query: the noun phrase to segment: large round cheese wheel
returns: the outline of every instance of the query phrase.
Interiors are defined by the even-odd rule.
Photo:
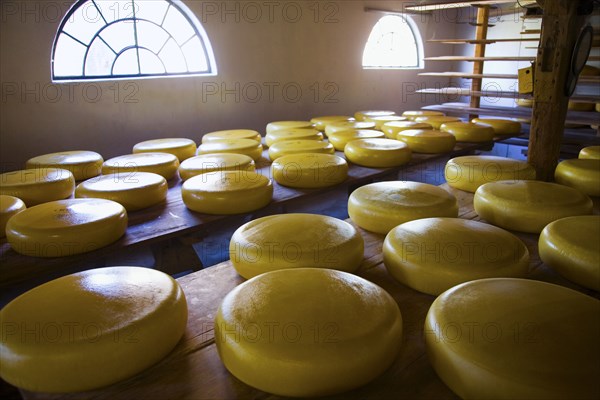
[[[393,122],[398,122],[407,121],[406,117],[394,115],[389,115],[391,116],[380,116],[366,117],[363,121],[369,122],[373,122],[376,124],[375,129],[380,130],[382,130],[382,126],[386,123]]]
[[[460,397],[466,399],[591,399],[600,397],[598,379],[600,368],[596,355],[600,353],[600,301],[591,297],[564,287],[534,280],[503,278],[494,278],[472,281],[456,286],[443,293],[433,302],[425,321],[425,342],[429,360],[440,378]]]
[[[202,136],[202,143],[206,143],[218,140],[239,139],[249,139],[261,142],[262,138],[259,132],[254,130],[242,129],[236,129],[234,130],[224,130],[212,132],[206,134]]]
[[[314,128],[312,122],[308,121],[278,121],[267,124],[266,129],[266,134],[273,132],[277,130],[285,129],[298,128],[310,128],[308,129]]]
[[[121,174],[130,178],[134,178],[136,173],[141,172],[148,172],[158,174],[168,180],[172,178],[176,175],[178,168],[180,164],[178,159],[175,155],[167,153],[139,153],[116,157],[108,160],[103,164],[102,171],[103,174]]]
[[[26,209],[25,203],[21,200],[17,198],[12,196],[0,195],[0,238],[5,237],[5,231],[6,225],[9,219],[13,216],[22,211]]]
[[[586,194],[593,196],[600,196],[600,159],[569,159],[559,163],[555,171],[555,182],[575,188]]]
[[[516,104],[521,107],[532,108],[534,103],[534,100],[532,99],[516,99]]]
[[[186,180],[190,178],[201,174],[210,172],[231,170],[236,171],[255,171],[255,162],[251,157],[242,154],[224,153],[216,153],[214,154],[204,154],[190,158],[181,163],[179,167],[179,174],[182,180]]]
[[[568,279],[585,287],[600,291],[600,253],[597,248],[600,241],[600,216],[595,215],[591,216],[579,216],[562,218],[549,224],[543,229],[539,239],[539,252],[541,260],[550,266]]]
[[[311,122],[316,129],[323,132],[328,124],[336,122],[348,121],[352,121],[353,119],[352,117],[348,116],[334,115],[336,116],[328,116],[316,117],[312,118],[310,122]]]
[[[375,129],[376,125],[374,122],[360,121],[345,121],[339,122],[332,123],[326,126],[325,130],[325,134],[328,136],[337,132],[342,131],[354,129],[354,130],[367,129]]]
[[[367,118],[370,117],[389,116],[396,115],[396,112],[392,111],[384,110],[369,110],[367,111],[359,111],[354,114],[354,118],[358,121],[363,121]]]
[[[283,214],[260,218],[244,224],[234,232],[230,242],[230,255],[233,266],[240,275],[247,279],[263,273],[280,269],[309,267],[328,268],[350,272],[355,272],[363,261],[364,242],[360,233],[349,223],[332,217],[312,214]]]
[[[344,148],[348,142],[359,139],[384,138],[385,136],[381,131],[370,129],[357,129],[359,130],[349,129],[351,130],[339,131],[332,134],[328,137],[329,142],[333,145],[336,150],[340,151],[344,151]]]
[[[255,172],[249,171],[222,171],[202,174],[189,179],[183,183],[181,191],[183,201],[186,207],[194,211],[209,214],[239,214],[257,210],[267,205],[272,200],[273,188],[271,180]]]
[[[402,165],[410,161],[411,157],[411,150],[407,144],[396,140],[381,138],[373,139],[360,139],[351,141],[346,144],[344,151],[346,158],[353,163],[358,165],[376,168],[384,168]]]
[[[126,379],[155,364],[170,352],[184,333],[187,321],[187,305],[183,291],[175,280],[166,274],[152,269],[136,267],[108,267],[85,271],[59,278],[37,287],[16,298],[0,311],[3,333],[0,374],[3,379],[16,386],[33,392],[59,393],[88,391]]]
[[[466,122],[451,122],[449,123],[445,123],[441,125],[440,130],[444,132],[447,132],[455,136],[456,140],[460,142],[485,142],[492,141],[495,135],[494,130],[490,126]]]
[[[246,155],[252,158],[255,162],[261,159],[263,148],[261,143],[251,139],[225,139],[221,140],[210,141],[202,144],[198,147],[197,155],[205,154],[224,153],[229,153]]]
[[[121,237],[126,231],[128,220],[125,208],[120,204],[110,200],[89,198],[91,199],[74,199],[54,201],[38,205],[27,209],[13,216],[8,222],[6,228],[6,236],[13,249],[17,252],[28,256],[39,257],[57,257],[68,256],[92,251],[112,243]]]
[[[578,215],[592,214],[593,205],[591,199],[586,195],[575,189],[559,184],[528,180],[521,181],[503,181],[487,183],[479,187],[475,193],[474,200],[474,209],[480,217],[498,226],[511,230],[533,233],[540,233],[547,224],[561,218]]]
[[[290,187],[299,188],[320,188],[336,185],[346,180],[348,173],[348,164],[343,158],[330,154],[308,153],[301,153],[299,154],[291,154],[277,158],[271,165],[271,169],[273,177],[279,184]]]
[[[75,180],[72,173],[68,170],[56,168],[40,168],[38,169],[29,169],[9,172],[0,174],[0,195],[6,195],[16,197],[22,200],[28,207],[43,203],[67,198],[71,196],[75,188]]]
[[[442,112],[436,111],[423,110],[420,110],[416,111],[403,111],[402,116],[406,117],[408,120],[413,121],[418,117],[427,116],[442,116],[446,115]]]
[[[132,152],[133,154],[142,153],[167,153],[175,155],[180,162],[194,156],[197,150],[197,144],[192,140],[184,138],[164,138],[160,139],[150,140],[138,143],[134,146]]]
[[[289,140],[323,140],[324,138],[322,133],[315,129],[303,128],[297,128],[293,129],[284,129],[275,131],[267,134],[265,138],[265,142],[267,146],[271,146],[275,143],[280,141]]]
[[[596,112],[600,112],[600,103],[596,103],[595,106],[595,110]]]
[[[568,104],[568,110],[577,111],[594,111],[595,107],[594,103],[583,102],[573,101],[569,101]]]
[[[316,268],[300,268],[275,271],[262,274],[236,287],[223,300],[215,318],[215,341],[219,355],[226,368],[241,381],[260,390],[278,395],[297,397],[314,397],[343,392],[368,383],[387,369],[395,359],[402,344],[402,318],[396,302],[384,289],[364,279],[346,272]]]
[[[410,147],[413,152],[420,153],[427,153],[431,154],[444,153],[452,151],[456,143],[456,139],[452,134],[431,129],[410,129],[402,131],[397,134],[397,140],[404,142]]]
[[[529,268],[529,252],[524,243],[511,233],[495,226],[475,221],[455,218],[426,218],[404,223],[391,230],[386,237],[383,246],[384,264],[391,275],[400,282],[418,291],[436,296],[458,284],[477,279],[497,277],[524,277]]]
[[[463,156],[450,159],[445,166],[444,175],[447,182],[450,186],[458,189],[474,193],[478,187],[486,183],[504,180],[534,180],[536,177],[536,172],[534,168],[526,162],[502,157],[492,156]]]
[[[104,161],[101,155],[92,151],[67,151],[42,155],[29,159],[26,163],[26,169],[37,168],[59,168],[68,170],[72,173],[76,181],[88,179],[100,175],[102,166]]]
[[[600,159],[600,146],[587,146],[589,147],[582,148],[580,152],[579,153],[578,158],[583,159]]]
[[[433,129],[440,130],[442,125],[451,122],[458,122],[462,121],[457,117],[443,116],[432,115],[434,116],[419,116],[414,119],[415,122],[424,123],[431,125]]]
[[[348,213],[353,222],[361,228],[377,233],[386,234],[393,228],[401,224],[412,220],[431,217],[458,217],[458,207],[456,198],[446,191],[436,186],[423,183],[403,181],[391,181],[389,182],[379,182],[363,186],[357,189],[349,196],[348,205]]]
[[[269,157],[273,161],[282,156],[294,154],[307,153],[311,153],[334,154],[335,150],[333,146],[329,143],[324,141],[310,140],[287,140],[274,143],[268,150]]]
[[[159,203],[165,200],[168,192],[168,184],[164,177],[158,174],[143,172],[138,172],[132,178],[122,174],[113,174],[105,175],[85,181],[78,185],[75,191],[75,198],[100,198],[114,201],[120,203],[128,212],[143,209]]]
[[[405,130],[416,129],[432,129],[431,125],[424,123],[419,123],[412,121],[393,121],[383,124],[381,129],[387,138],[392,139],[397,139],[398,133]]]
[[[521,133],[521,123],[514,120],[493,118],[474,118],[471,122],[475,123],[488,126],[492,128],[496,135],[516,135]]]

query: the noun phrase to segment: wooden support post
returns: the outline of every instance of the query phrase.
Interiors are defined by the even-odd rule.
[[[529,163],[533,165],[537,172],[537,179],[545,181],[553,181],[554,173],[559,158],[567,110],[568,99],[565,93],[565,85],[571,61],[571,54],[578,35],[585,20],[577,15],[577,7],[580,1],[564,0],[545,0],[542,23],[542,32],[536,60],[534,83],[534,102],[531,125],[528,158]]]
[[[476,28],[476,34],[475,39],[479,41],[487,39],[488,22],[489,18],[489,6],[479,6],[477,11]],[[474,57],[485,57],[485,52],[486,44],[479,42],[475,44]],[[471,85],[471,92],[477,92],[481,91],[482,85],[482,78],[473,78]],[[484,65],[484,61],[475,61],[473,64],[473,74],[483,74]],[[480,97],[471,96],[470,101],[470,108],[480,108]],[[469,120],[478,117],[478,115],[470,115]]]

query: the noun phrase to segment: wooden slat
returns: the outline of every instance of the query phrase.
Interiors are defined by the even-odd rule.
[[[477,9],[477,20],[475,38],[478,40],[485,40],[487,37],[489,13],[489,6],[484,6]],[[474,50],[474,59],[477,59],[481,61],[474,61],[473,64],[472,71],[473,75],[479,75],[483,74],[485,56],[486,44],[480,43],[476,43]],[[471,88],[473,92],[481,91],[482,85],[482,78],[472,78],[471,83]],[[480,106],[480,98],[476,96],[472,96],[470,99],[470,107],[476,108]],[[476,115],[470,115],[469,120],[478,116]]]
[[[496,39],[436,39],[430,39],[426,42],[438,43],[451,44],[492,44],[500,42],[518,42],[539,41],[539,38],[500,38]]]
[[[426,4],[412,5],[408,5],[404,7],[407,9],[413,11],[436,11],[453,8],[462,8],[474,6],[480,6],[485,5],[492,6],[498,4],[516,3],[516,0],[474,0],[472,1],[459,2],[453,1],[447,2],[441,1],[431,2],[427,2]]]
[[[496,90],[478,91],[473,91],[469,88],[449,87],[445,87],[443,88],[436,88],[420,89],[416,91],[417,93],[448,96],[472,96],[494,98],[530,99],[532,99],[532,94],[523,94],[513,91],[500,91]],[[599,102],[600,98],[599,96],[586,96],[580,95],[570,97],[569,100],[578,102],[591,103],[595,103]]]
[[[461,78],[470,79],[474,78],[483,79],[517,79],[519,75],[513,74],[486,74],[484,73],[480,74],[457,72],[428,72],[424,73],[419,73],[418,76],[433,76],[455,78]]]
[[[439,56],[437,57],[425,57],[424,60],[429,61],[467,61],[471,62],[482,61],[534,61],[536,57],[532,56],[500,56],[480,57],[458,56]]]

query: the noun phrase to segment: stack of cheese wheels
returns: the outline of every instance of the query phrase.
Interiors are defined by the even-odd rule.
[[[583,148],[579,153],[578,158],[581,159],[600,159],[600,146],[590,146]]]
[[[392,121],[384,124],[381,129],[387,138],[392,139],[397,139],[398,133],[405,130],[418,129],[426,129],[424,130],[432,129],[431,125],[424,123],[419,123],[412,121]]]
[[[270,147],[275,143],[280,141],[289,140],[315,140],[322,141],[324,138],[322,133],[315,129],[303,128],[294,128],[290,129],[284,129],[271,132],[266,135],[265,140],[266,145]]]
[[[549,224],[543,229],[539,239],[539,252],[541,260],[550,266],[566,278],[578,284],[600,292],[600,253],[597,246],[600,242],[600,216],[594,215],[592,216],[577,216],[560,219]]]
[[[534,180],[536,177],[536,172],[534,168],[526,162],[502,157],[492,156],[463,156],[450,159],[445,166],[444,175],[448,185],[454,188],[474,193],[478,187],[486,183],[505,180]]]
[[[392,276],[400,282],[418,291],[436,296],[458,284],[477,279],[499,277],[525,277],[529,264],[529,253],[525,244],[512,234],[500,228],[480,222],[455,218],[426,218],[401,224],[390,231],[386,237],[383,246],[384,264]]]
[[[363,121],[367,118],[372,117],[389,116],[396,115],[396,112],[387,110],[370,110],[366,111],[359,111],[354,114],[354,118],[358,121]]]
[[[3,325],[15,327],[12,331],[3,332],[3,350],[0,354],[1,365],[0,374],[3,379],[16,386],[29,391],[51,393],[82,392],[106,386],[128,378],[148,368],[162,359],[173,349],[184,333],[187,321],[187,304],[183,291],[175,280],[166,274],[149,268],[131,267],[109,267],[90,270],[62,277],[39,286],[16,298],[0,311],[0,319]]]
[[[386,123],[391,122],[398,122],[407,121],[407,118],[402,116],[392,115],[390,116],[386,116],[366,117],[363,121],[369,122],[373,122],[376,124],[375,129],[380,130],[382,130],[382,126]]]
[[[6,228],[6,236],[13,249],[21,254],[37,257],[60,257],[89,252],[105,246],[119,239],[126,231],[128,219],[125,208],[120,204],[110,200],[91,199],[74,199],[54,201],[38,205],[27,209],[13,216],[8,222]]]
[[[186,160],[179,165],[179,174],[182,180],[186,180],[192,177],[205,173],[230,170],[237,171],[255,171],[255,163],[253,159],[247,155],[226,153],[220,153],[216,154],[206,154],[193,157]]]
[[[521,123],[514,120],[493,118],[475,118],[471,121],[474,123],[491,127],[496,135],[517,135],[521,133]]]
[[[134,178],[121,174],[110,174],[88,180],[78,185],[75,191],[75,198],[100,198],[114,201],[120,203],[128,211],[134,211],[149,207],[164,201],[167,195],[168,187],[166,179],[162,176],[157,174],[144,172],[137,172]]]
[[[311,153],[334,154],[335,150],[333,146],[329,143],[324,141],[310,140],[286,140],[284,141],[280,141],[275,143],[269,148],[268,153],[271,160],[274,161],[278,158],[287,155],[305,153]]]
[[[254,130],[242,129],[235,129],[233,130],[226,130],[211,132],[206,134],[202,136],[202,143],[208,143],[214,141],[234,139],[249,139],[261,142],[262,139],[260,133]]]
[[[401,141],[383,138],[376,138],[374,139],[360,139],[351,141],[346,144],[344,151],[346,158],[353,163],[362,166],[377,168],[385,168],[399,166],[409,162],[411,158],[411,151],[408,145]]]
[[[283,214],[260,218],[247,223],[235,230],[230,242],[230,255],[233,266],[242,277],[249,279],[263,273],[281,269],[310,267],[335,269],[353,273],[358,269],[363,259],[364,241],[357,229],[347,222],[328,216],[309,214]]]
[[[494,278],[471,281],[454,287],[443,293],[433,303],[425,320],[425,341],[428,357],[438,375],[459,397],[467,399],[521,399],[600,398],[599,382],[600,368],[596,355],[600,353],[600,301],[594,298],[564,287],[534,280],[507,278]]]
[[[412,220],[431,217],[458,217],[458,207],[456,198],[446,191],[436,186],[424,183],[401,181],[392,181],[390,182],[381,182],[365,185],[355,190],[350,196],[348,202],[348,213],[353,222],[361,228],[377,233],[386,234],[393,228],[401,224]]]
[[[445,123],[441,125],[440,130],[444,132],[447,132],[455,136],[456,140],[460,142],[487,142],[492,141],[495,135],[494,129],[487,125],[467,122],[451,122],[449,123]]]
[[[433,154],[444,153],[452,151],[456,143],[456,139],[453,135],[449,133],[431,129],[410,129],[401,131],[397,135],[397,139],[407,144],[413,152]]]
[[[8,172],[0,175],[0,195],[6,195],[16,197],[22,200],[28,207],[43,203],[67,198],[71,196],[75,188],[75,180],[72,173],[68,170],[56,168],[40,168],[38,169],[31,169]]]
[[[559,163],[555,171],[555,182],[575,188],[586,194],[593,196],[600,196],[600,159],[572,159],[566,160]]]
[[[352,121],[353,119],[352,117],[348,116],[334,115],[336,116],[328,116],[316,117],[312,118],[310,122],[313,124],[314,128],[322,132],[325,131],[326,126],[332,123],[337,122]]]
[[[326,126],[325,133],[328,136],[337,132],[342,131],[348,130],[375,129],[376,125],[374,122],[360,121],[346,121],[344,122],[338,122],[332,123]]]
[[[575,189],[559,184],[529,180],[530,181],[503,181],[487,183],[479,187],[475,193],[474,200],[474,209],[480,217],[498,226],[511,230],[533,233],[540,233],[546,225],[558,219],[571,216],[591,214],[593,206],[592,201],[588,196]]]
[[[431,125],[434,129],[439,130],[443,124],[451,122],[459,122],[461,121],[458,117],[442,116],[419,116],[414,119],[415,122],[424,123]]]
[[[568,104],[568,110],[575,111],[594,111],[595,106],[594,103],[583,102],[577,101],[569,101]]]
[[[165,138],[161,139],[150,140],[138,143],[134,146],[132,152],[133,154],[142,153],[167,153],[175,155],[180,162],[192,157],[195,156],[197,149],[196,143],[192,140],[184,138]]]
[[[273,188],[271,180],[255,172],[249,171],[222,171],[202,174],[189,179],[182,185],[181,193],[183,201],[186,207],[194,211],[209,214],[236,214],[250,212],[266,206],[272,200]]]
[[[329,142],[333,145],[335,149],[339,151],[343,151],[347,143],[354,140],[363,139],[384,138],[385,136],[381,131],[369,129],[349,129],[351,130],[339,131],[332,134],[328,137]]]
[[[314,128],[312,122],[308,121],[278,121],[267,124],[266,129],[266,134],[273,132],[277,130],[288,129],[297,129],[295,128],[303,129],[307,128],[311,129]]]
[[[516,104],[521,107],[532,108],[533,106],[534,100],[532,99],[516,99]]]
[[[38,156],[30,159],[26,163],[26,169],[37,168],[59,168],[68,170],[72,173],[76,181],[85,180],[100,175],[102,166],[104,161],[101,155],[92,151],[66,151]]]
[[[272,176],[279,184],[290,187],[307,189],[327,187],[336,185],[346,180],[348,173],[348,164],[343,158],[330,154],[308,153],[303,153],[299,154],[291,154],[277,158],[271,165]]]
[[[367,280],[343,271],[315,268],[293,268],[264,273],[236,287],[223,300],[215,318],[215,341],[219,355],[226,368],[241,381],[260,390],[282,396],[301,397],[323,396],[347,391],[370,382],[383,372],[394,362],[402,343],[402,317],[397,304],[385,290]]]
[[[0,238],[5,237],[5,233],[6,225],[9,219],[13,216],[22,211],[26,209],[25,203],[21,200],[17,198],[12,196],[0,195]]]
[[[104,162],[102,169],[102,174],[122,174],[130,178],[134,178],[137,172],[145,172],[154,173],[162,176],[167,180],[172,179],[176,175],[179,165],[179,160],[175,155],[167,153],[139,153],[115,157]]]
[[[219,153],[229,153],[246,155],[250,157],[256,162],[261,158],[263,149],[262,144],[252,139],[224,139],[220,140],[210,141],[199,145],[197,153],[198,155]]]
[[[419,117],[430,116],[442,116],[446,115],[442,112],[436,111],[422,110],[418,110],[420,111],[404,111],[402,115],[403,116],[407,118],[408,120],[413,121],[417,118]]]

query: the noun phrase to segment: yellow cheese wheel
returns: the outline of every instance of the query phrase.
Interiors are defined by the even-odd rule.
[[[43,203],[67,198],[71,196],[75,188],[75,180],[72,173],[68,170],[56,168],[40,168],[38,169],[29,169],[9,172],[0,174],[0,195],[6,195],[16,197],[20,199],[29,207]]]
[[[342,271],[314,268],[294,268],[265,273],[239,285],[223,299],[215,319],[215,341],[219,355],[226,368],[241,381],[260,390],[278,395],[297,397],[315,397],[343,392],[370,382],[390,366],[398,354],[402,341],[402,318],[397,303],[384,289],[362,278]]]
[[[413,152],[420,153],[427,153],[431,154],[442,153],[452,151],[456,143],[456,138],[452,135],[446,132],[442,132],[438,130],[426,129],[410,129],[402,131],[397,134],[397,139],[407,144]]]
[[[354,114],[354,118],[358,121],[363,121],[367,118],[370,117],[389,116],[396,115],[396,112],[392,111],[384,110],[369,110],[367,111],[359,111]]]
[[[474,123],[490,126],[494,131],[496,135],[516,135],[521,133],[521,124],[515,120],[492,118],[475,118],[471,121]]]
[[[582,149],[581,150],[579,154],[578,158],[583,159],[600,159],[600,146],[589,146]]]
[[[236,214],[245,213],[259,209],[267,205],[272,200],[273,188],[271,180],[255,172],[249,171],[222,171],[202,174],[189,179],[182,184],[182,198],[186,207],[194,211],[209,214]]]
[[[462,121],[459,118],[447,116],[439,116],[433,115],[435,116],[419,116],[414,119],[415,122],[424,123],[431,125],[433,129],[440,130],[442,125],[451,122],[458,122]]]
[[[125,208],[120,204],[109,200],[108,199],[74,199],[54,201],[38,205],[27,209],[13,216],[8,222],[6,228],[6,234],[8,241],[16,252],[29,256],[38,257],[60,257],[89,252],[113,243],[125,233],[128,220]]]
[[[494,129],[489,126],[475,123],[463,122],[452,122],[448,123],[441,124],[440,131],[447,132],[455,136],[456,140],[460,142],[485,142],[492,141],[495,135]]]
[[[166,199],[168,188],[167,181],[160,175],[152,173],[142,172],[138,172],[133,177],[129,177],[122,174],[113,174],[105,175],[85,181],[78,185],[75,191],[75,198],[98,198],[110,200],[120,203],[128,212],[143,209],[162,202]]]
[[[591,214],[593,205],[589,197],[575,189],[559,184],[528,180],[521,181],[503,181],[487,183],[479,187],[475,193],[474,200],[474,209],[480,217],[495,225],[511,230],[533,233],[540,233],[547,224],[561,218],[578,215]]]
[[[252,158],[256,162],[261,158],[262,154],[263,148],[261,143],[251,139],[224,139],[222,140],[216,140],[201,144],[198,148],[198,155],[220,153],[229,153],[246,155]]]
[[[386,237],[383,246],[384,263],[389,273],[400,282],[418,291],[436,296],[458,284],[477,279],[500,277],[525,277],[529,266],[529,253],[525,244],[514,235],[500,228],[480,222],[456,218],[426,218],[404,223],[391,230]]]
[[[594,111],[595,107],[594,103],[581,102],[575,101],[569,101],[568,104],[568,110],[577,111]]]
[[[548,224],[543,230],[539,238],[539,254],[542,261],[550,266],[566,278],[582,286],[595,290],[600,292],[600,253],[597,248],[600,241],[600,216],[594,215],[592,216],[579,216],[563,218]]]
[[[377,233],[386,234],[393,228],[401,224],[412,220],[431,217],[458,217],[458,207],[456,198],[446,191],[436,186],[423,183],[403,181],[391,181],[389,182],[379,182],[363,186],[357,189],[349,196],[348,205],[348,213],[353,222],[363,229]]]
[[[230,255],[233,266],[242,277],[249,279],[262,273],[289,268],[328,268],[354,273],[362,263],[364,252],[364,240],[355,227],[344,221],[328,216],[298,213],[269,216],[254,220],[243,225],[234,232],[230,242]]]
[[[376,124],[374,122],[360,121],[348,121],[344,122],[338,122],[332,123],[326,126],[325,133],[328,136],[337,132],[341,131],[350,130],[355,129],[353,130],[370,129],[375,129]]]
[[[376,124],[375,129],[380,130],[382,130],[382,126],[386,123],[391,122],[398,122],[407,121],[406,117],[394,115],[389,115],[391,116],[380,116],[366,117],[363,121],[369,122],[373,122]]]
[[[0,238],[5,237],[5,231],[6,225],[9,219],[13,216],[22,211],[26,209],[25,203],[21,200],[17,198],[12,196],[0,195]]]
[[[265,140],[266,145],[270,147],[275,143],[280,141],[289,140],[324,140],[323,134],[319,131],[315,129],[305,129],[297,128],[295,129],[284,129],[275,131],[270,133],[266,135]]]
[[[403,112],[402,116],[406,117],[408,120],[413,121],[417,118],[419,117],[426,116],[444,116],[446,115],[442,112],[436,111],[422,110],[418,110],[420,111],[407,111]]]
[[[521,107],[532,108],[533,106],[534,100],[532,99],[516,99],[516,104]]]
[[[329,142],[333,145],[335,149],[339,151],[343,151],[346,144],[351,141],[359,139],[384,138],[385,136],[381,131],[369,129],[356,129],[358,130],[350,129],[352,130],[339,131],[332,134],[328,137]]]
[[[433,302],[425,321],[425,342],[429,360],[440,377],[459,397],[466,399],[531,399],[600,398],[598,379],[600,375],[600,363],[595,355],[600,353],[600,301],[591,297],[564,287],[534,280],[507,278],[493,278],[472,281],[454,287],[443,293]]]
[[[132,152],[133,154],[142,153],[167,153],[175,155],[180,162],[196,155],[197,147],[196,143],[192,140],[184,138],[164,138],[160,139],[150,140],[138,143],[134,146]]]
[[[234,130],[224,130],[208,133],[202,136],[202,143],[206,143],[211,142],[217,140],[240,139],[249,139],[261,142],[262,138],[259,132],[254,130],[242,129],[236,129]]]
[[[381,138],[373,139],[359,139],[348,142],[344,150],[345,155],[348,160],[355,164],[368,167],[379,168],[385,168],[399,166],[409,162],[411,158],[411,151],[406,143],[396,140]]]
[[[492,156],[461,156],[449,160],[446,164],[444,172],[445,179],[450,186],[458,189],[474,193],[478,187],[486,183],[505,180],[534,180],[536,177],[536,172],[534,168],[526,162],[502,157]]]
[[[179,167],[179,174],[182,180],[186,180],[190,178],[201,174],[210,172],[231,170],[236,171],[255,171],[255,163],[253,159],[247,155],[228,153],[217,153],[215,154],[204,154],[190,158],[181,163]]]
[[[336,185],[346,180],[348,173],[348,164],[343,158],[330,154],[308,153],[301,153],[299,154],[291,154],[277,158],[272,164],[271,169],[273,177],[279,184],[290,187],[299,188],[320,188]]]
[[[88,179],[100,175],[102,166],[104,161],[101,155],[92,151],[67,151],[42,155],[29,159],[26,163],[26,169],[37,168],[59,168],[68,170],[72,173],[76,181]]]
[[[432,129],[431,125],[424,123],[419,123],[412,121],[392,121],[384,124],[381,129],[387,138],[392,139],[397,139],[398,133],[405,130],[416,129]]]
[[[316,129],[322,132],[324,131],[327,125],[334,122],[351,121],[354,119],[349,116],[334,115],[336,116],[328,116],[316,117],[312,118],[310,122],[311,122]]]
[[[588,195],[593,196],[600,196],[600,159],[569,159],[559,163],[555,171],[555,182],[575,188]]]
[[[278,121],[267,124],[266,129],[266,134],[273,132],[277,130],[285,129],[300,128],[306,128],[310,129],[314,128],[312,122],[308,121]]]
[[[596,103],[595,106],[595,110],[596,112],[600,112],[600,103]]]
[[[312,153],[333,154],[335,151],[334,147],[329,143],[323,141],[309,140],[286,140],[275,143],[269,148],[268,153],[271,160],[274,161],[281,156],[304,153]]]
[[[178,159],[175,155],[167,153],[139,153],[115,157],[104,162],[102,169],[102,174],[121,174],[130,178],[134,178],[136,173],[141,172],[148,172],[157,174],[162,176],[168,180],[173,178],[176,174],[180,164]]]
[[[3,337],[0,374],[3,379],[18,387],[34,392],[59,393],[88,391],[126,379],[157,363],[173,349],[185,331],[187,320],[187,306],[184,294],[178,283],[169,276],[153,269],[136,267],[108,267],[90,270],[62,277],[37,287],[16,298],[0,311]]]

